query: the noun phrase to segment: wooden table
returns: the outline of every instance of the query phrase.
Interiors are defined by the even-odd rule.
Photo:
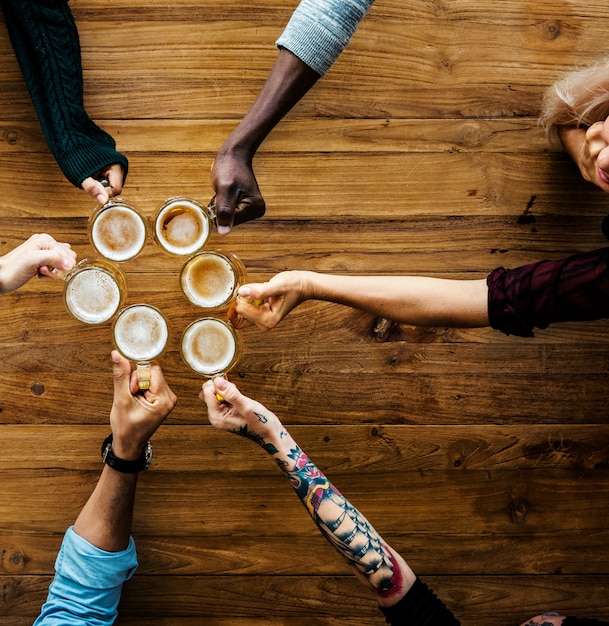
[[[333,304],[307,302],[270,333],[245,329],[243,358],[232,377],[241,389],[274,409],[310,456],[468,626],[517,624],[545,609],[608,619],[608,522],[607,322],[561,324],[523,340],[492,331],[393,326],[379,330],[374,318]],[[208,247],[238,254],[253,280],[266,280],[280,270],[301,268],[340,273],[404,273],[481,279],[492,269],[605,246],[599,223],[608,210],[608,196],[584,182],[565,154],[550,149],[536,121],[543,89],[564,72],[601,54],[609,24],[606,2],[506,1],[502,2],[378,0],[339,62],[263,144],[254,167],[268,206],[267,216],[224,237],[213,235]],[[169,316],[173,336],[161,363],[180,404],[155,436],[153,468],[139,480],[134,529],[141,566],[124,590],[120,625],[383,624],[372,598],[322,538],[274,464],[254,444],[210,428],[198,394],[202,381],[180,361],[179,332],[199,314],[177,291],[179,262],[149,243],[142,255],[123,265],[129,285],[128,302],[150,302]],[[166,197],[180,193],[206,203],[212,195],[208,172],[216,150],[251,104],[277,54],[273,44],[296,5],[271,0],[249,3],[71,0],[81,34],[88,110],[131,160],[124,195],[150,216]],[[99,446],[107,433],[112,394],[109,324],[90,328],[70,319],[62,304],[62,283],[36,280],[1,299],[0,352],[0,556],[2,587],[0,625],[30,625],[44,599],[61,537],[91,492],[100,471]],[[93,204],[65,181],[47,150],[4,29],[0,34],[0,190],[0,253],[10,250],[33,232],[47,232],[72,243],[80,258],[93,254],[85,226]]]

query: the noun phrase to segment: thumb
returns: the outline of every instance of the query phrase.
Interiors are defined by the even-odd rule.
[[[284,290],[270,282],[264,283],[252,283],[241,286],[238,291],[238,295],[252,303],[258,303],[258,305],[263,301],[267,300],[271,297],[282,295]]]
[[[239,390],[236,385],[221,377],[217,377],[213,379],[214,391],[216,398],[220,401],[230,404],[238,409],[245,397]]]
[[[101,182],[89,176],[88,178],[84,179],[81,185],[83,190],[101,205],[105,204],[109,199],[108,191]]]
[[[117,350],[113,350],[111,356],[113,367],[114,397],[115,401],[127,394],[131,395],[130,387],[131,371],[131,367],[129,361],[122,356]]]
[[[215,209],[216,215],[216,225],[218,234],[223,235],[228,234],[231,230],[233,225],[235,210],[234,205],[225,200],[223,201],[219,199],[219,194],[216,195],[216,205]]]

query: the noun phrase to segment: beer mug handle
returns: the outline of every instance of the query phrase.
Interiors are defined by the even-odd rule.
[[[149,389],[150,385],[151,373],[150,362],[137,362],[136,367],[137,367],[138,381],[138,390],[145,390]]]

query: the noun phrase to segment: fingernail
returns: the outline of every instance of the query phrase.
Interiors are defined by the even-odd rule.
[[[247,298],[251,296],[251,288],[244,286],[239,289],[239,295]]]
[[[217,230],[218,234],[223,235],[230,233],[230,227],[222,225],[218,225],[217,228]]]

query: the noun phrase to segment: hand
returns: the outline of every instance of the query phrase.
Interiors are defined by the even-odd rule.
[[[257,283],[243,285],[239,290],[236,302],[229,312],[229,319],[235,328],[242,328],[254,323],[263,330],[268,330],[274,327],[293,309],[309,297],[309,290],[306,279],[308,273],[300,271],[286,271],[278,274],[265,283]]]
[[[242,394],[236,386],[223,378],[219,377],[204,382],[199,397],[207,406],[209,421],[214,427],[252,439],[263,447],[270,441],[277,440],[283,431],[283,426],[277,417],[260,403]]]
[[[76,254],[68,243],[60,243],[48,234],[34,234],[29,239],[0,258],[0,293],[5,293],[19,288],[34,276],[58,277],[50,268],[54,267],[60,270],[69,271],[75,264]]]
[[[215,193],[210,203],[215,205],[217,228],[218,234],[228,234],[233,226],[261,217],[265,212],[265,203],[258,186],[251,164],[251,158],[221,148],[212,164],[211,173],[211,180]]]
[[[95,175],[95,177],[89,177],[83,180],[81,186],[83,190],[101,205],[105,204],[111,197],[119,195],[122,191],[124,176],[123,168],[119,163],[115,163]],[[104,186],[100,181],[101,178],[106,178],[110,184],[109,188]]]
[[[149,389],[142,393],[138,391],[138,380],[137,371],[131,372],[130,362],[115,350],[111,354],[113,363],[114,397],[110,420],[113,437],[112,449],[115,455],[124,460],[134,460],[139,458],[145,445],[160,425],[176,406],[177,398],[166,383],[160,367],[155,364],[151,364],[151,376]]]

